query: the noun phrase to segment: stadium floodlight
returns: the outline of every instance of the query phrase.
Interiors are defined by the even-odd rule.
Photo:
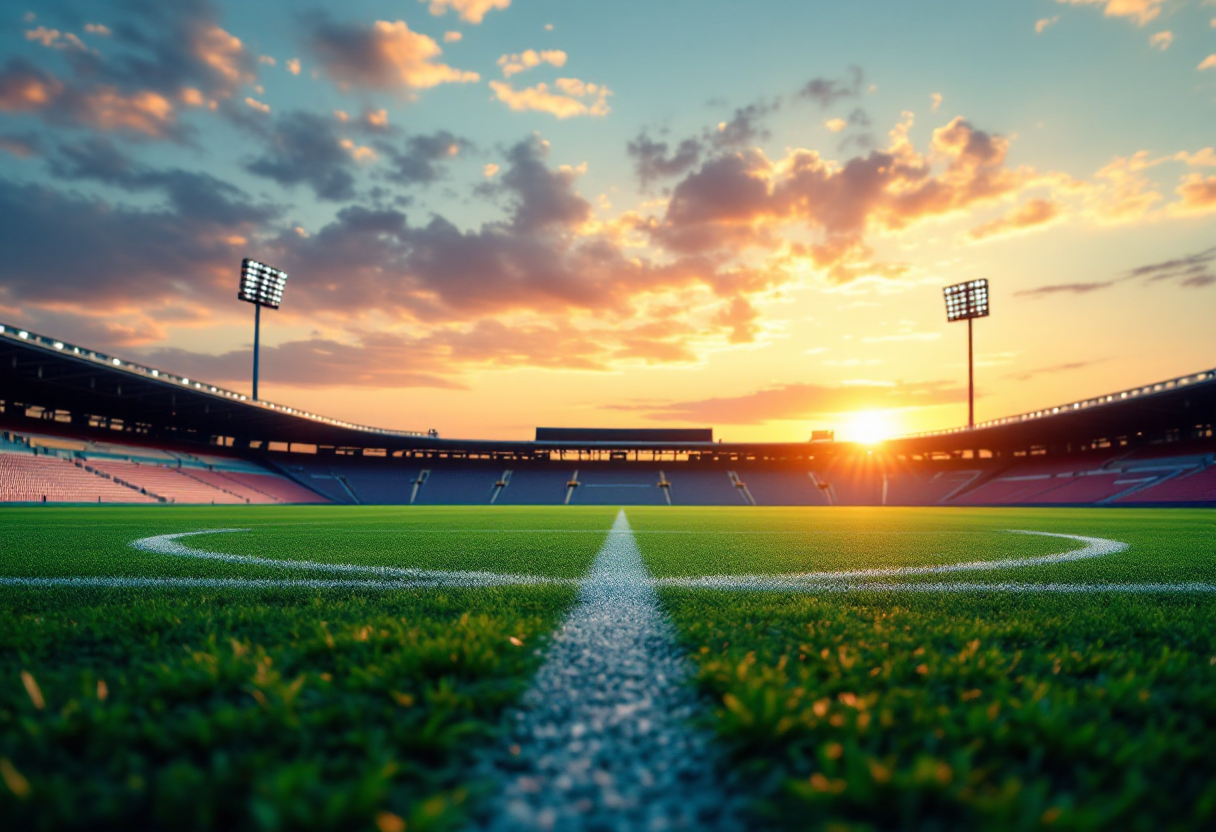
[[[968,325],[968,384],[969,390],[968,429],[974,428],[974,386],[973,363],[973,340],[972,321],[977,318],[986,317],[990,315],[988,280],[979,279],[953,285],[943,288],[948,322],[966,320]]]
[[[284,287],[288,277],[287,273],[268,265],[246,257],[242,262],[241,281],[238,299],[253,304],[255,308],[255,332],[253,352],[253,369],[252,400],[258,400],[258,381],[260,334],[260,311],[263,306],[277,310],[281,304]]]

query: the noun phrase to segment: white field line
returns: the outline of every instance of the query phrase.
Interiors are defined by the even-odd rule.
[[[527,584],[554,583],[577,584],[575,579],[508,580],[498,583],[483,581],[472,583],[465,581],[434,579],[278,579],[170,577],[166,578],[97,576],[93,577],[0,577],[0,587],[45,588],[157,589],[310,589],[391,590],[413,588],[488,587]]]
[[[1013,533],[1059,538],[1085,543],[1083,547],[1067,552],[1042,556],[978,561],[938,565],[875,568],[777,575],[767,574],[713,575],[690,578],[665,578],[658,581],[659,586],[677,586],[686,588],[771,589],[776,585],[791,589],[845,581],[858,578],[883,578],[1022,568],[1096,558],[1124,551],[1129,548],[1128,544],[1108,539],[1037,531],[1007,530]]]
[[[1128,544],[1107,539],[1037,531],[1007,530],[1012,533],[1039,535],[1083,542],[1083,547],[1069,552],[1035,557],[992,560],[929,566],[893,567],[794,574],[746,574],[654,579],[646,576],[639,580],[654,587],[795,592],[911,592],[1178,593],[1207,593],[1216,591],[1216,583],[1186,582],[1042,584],[1022,582],[885,582],[871,579],[1021,568],[1095,558],[1127,550]],[[523,585],[578,585],[577,579],[508,573],[419,569],[285,560],[213,552],[186,547],[177,540],[197,535],[249,531],[242,529],[212,529],[148,537],[131,542],[131,547],[153,553],[283,569],[369,577],[338,579],[281,579],[93,576],[85,577],[0,577],[0,587],[48,588],[55,587],[128,588],[228,588],[377,589],[462,587],[466,588]],[[623,531],[616,524],[607,534],[608,543],[620,535],[637,547],[627,522]]]
[[[431,570],[383,566],[373,566],[276,559],[215,552],[190,548],[178,542],[182,538],[205,534],[243,532],[249,529],[212,529],[200,531],[161,535],[136,540],[129,545],[143,551],[174,556],[219,561],[227,563],[336,574],[375,576],[380,582],[388,584],[393,578],[400,582],[416,582],[420,585],[473,587],[530,584],[575,584],[576,580],[541,576],[473,571]]]
[[[657,596],[622,510],[584,581],[577,602],[554,637],[546,659],[519,709],[507,716],[513,746],[488,765],[501,788],[483,821],[483,828],[497,832],[544,829],[579,832],[583,830],[738,829],[732,801],[715,778],[714,752],[706,736],[688,725],[701,703],[688,683],[690,669]]]

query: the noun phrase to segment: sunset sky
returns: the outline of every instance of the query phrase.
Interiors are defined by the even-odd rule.
[[[966,423],[966,326],[945,323],[942,286],[984,276],[991,281],[993,317],[976,322],[977,420],[995,418],[1216,366],[1216,2],[1212,0],[1008,0],[1004,2],[724,2],[720,0],[348,0],[342,3],[86,0],[4,5],[0,28],[0,321],[241,390],[249,389],[253,308],[235,299],[241,257],[256,257],[290,272],[283,308],[263,315],[262,397],[363,423],[463,437],[530,438],[534,426],[712,426],[724,440],[804,441],[812,428],[905,433]]]

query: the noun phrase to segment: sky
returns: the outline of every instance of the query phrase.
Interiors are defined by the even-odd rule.
[[[90,0],[6,4],[0,15],[0,321],[242,391],[250,389],[253,308],[235,298],[243,256],[289,272],[283,307],[262,315],[261,398],[368,425],[440,432],[441,436],[528,439],[536,426],[711,427],[726,441],[803,441],[817,428],[849,440],[956,427],[967,417],[966,325],[945,322],[942,287],[983,277],[991,282],[992,316],[975,322],[976,420],[1011,415],[1213,367],[1216,260],[1216,0],[827,1],[347,0],[343,3]]]

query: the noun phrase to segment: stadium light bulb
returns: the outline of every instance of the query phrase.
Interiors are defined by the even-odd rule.
[[[284,288],[288,276],[286,272],[257,261],[246,258],[242,262],[241,282],[238,298],[256,305],[276,309],[281,305]]]

